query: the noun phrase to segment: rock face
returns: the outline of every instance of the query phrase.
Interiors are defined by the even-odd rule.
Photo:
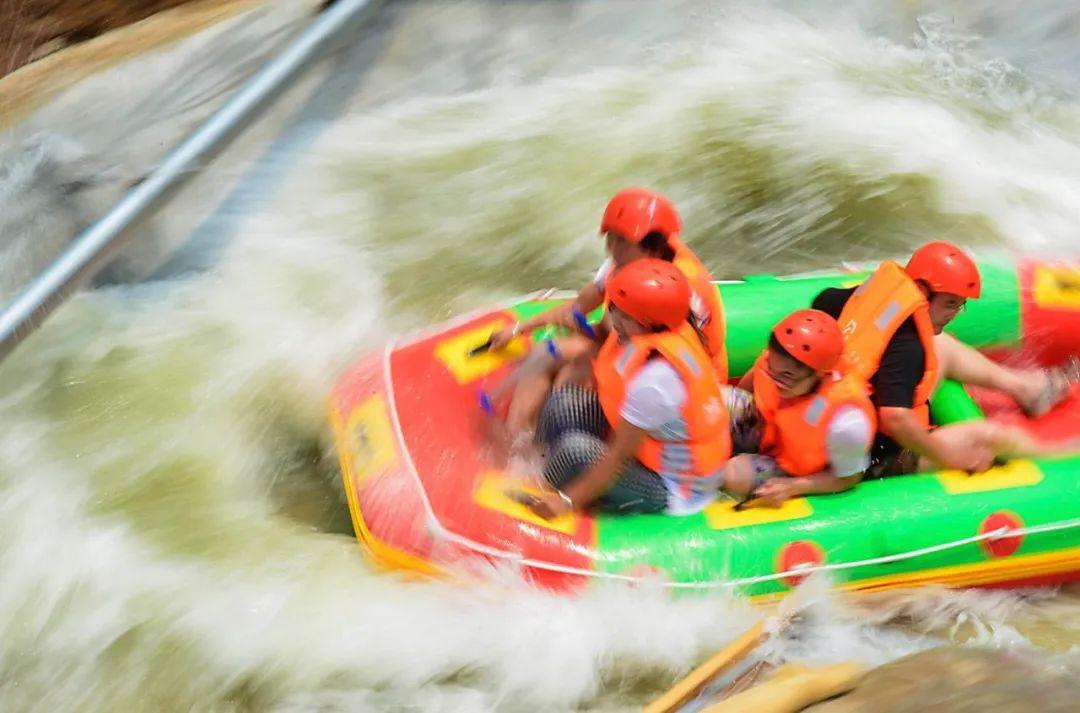
[[[942,647],[904,657],[869,672],[852,692],[839,698],[805,709],[806,713],[984,713],[998,711],[1013,713],[1074,713],[1080,709],[1080,664],[1075,658],[1048,660],[1045,655],[974,648]]]
[[[20,2],[0,2],[0,77],[11,72],[23,65],[71,44],[87,40],[111,29],[139,21],[162,10],[188,3],[194,0],[24,0]]]

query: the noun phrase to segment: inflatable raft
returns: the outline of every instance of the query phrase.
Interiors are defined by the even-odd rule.
[[[507,471],[507,458],[492,435],[497,423],[478,406],[477,390],[497,388],[529,346],[524,336],[503,353],[469,354],[495,330],[554,306],[567,296],[530,297],[508,307],[483,311],[389,346],[348,368],[332,390],[330,410],[348,503],[357,536],[371,558],[385,566],[433,574],[509,566],[540,586],[564,591],[602,580],[633,581],[647,576],[679,589],[733,588],[755,598],[782,595],[811,572],[828,570],[839,587],[871,590],[936,583],[952,586],[1022,586],[1055,583],[1080,578],[1080,456],[1043,460],[1016,460],[982,474],[937,472],[866,482],[842,494],[793,499],[782,507],[734,509],[733,502],[718,500],[695,516],[570,514],[549,522],[535,516],[515,499],[530,475]],[[1080,269],[1061,265],[982,263],[984,291],[949,328],[957,337],[995,356],[1049,365],[1080,349]],[[761,275],[718,284],[726,307],[731,374],[743,374],[764,347],[770,326],[792,310],[806,306],[823,287],[857,285],[867,272],[782,278]],[[945,382],[931,401],[935,420],[941,424],[991,415],[1051,440],[1080,436],[1080,399],[1071,399],[1037,421],[1022,418],[1014,406]]]

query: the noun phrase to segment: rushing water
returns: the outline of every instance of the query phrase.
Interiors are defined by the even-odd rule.
[[[855,2],[841,15],[828,2],[789,2],[746,9],[741,2],[395,3],[364,41],[351,46],[285,99],[283,106],[152,225],[105,286],[79,294],[0,367],[0,700],[8,710],[561,710],[577,706],[615,711],[639,705],[755,616],[745,602],[709,597],[670,599],[651,589],[600,588],[578,599],[555,598],[502,581],[474,589],[399,580],[370,570],[354,544],[324,423],[325,394],[336,371],[389,336],[506,296],[584,281],[602,255],[594,227],[606,197],[624,184],[649,184],[670,193],[683,212],[687,238],[722,278],[749,272],[811,269],[903,251],[931,236],[1045,254],[1076,253],[1080,197],[1080,18],[1070,2]],[[36,114],[0,141],[0,224],[4,251],[0,290],[8,296],[79,227],[149,169],[164,147],[216,102],[274,42],[294,27],[295,16],[271,15],[100,76]],[[817,662],[855,658],[874,664],[945,641],[971,641],[1059,656],[1080,644],[1080,599],[1069,591],[957,592],[926,590],[856,603],[825,595],[798,639],[775,645],[775,656]],[[165,88],[145,61],[182,80]]]

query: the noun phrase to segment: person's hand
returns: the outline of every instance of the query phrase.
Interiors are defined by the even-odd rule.
[[[983,472],[993,467],[997,453],[987,444],[978,442],[961,443],[948,439],[938,439],[934,453],[931,459],[944,469],[951,469],[974,473]]]
[[[788,477],[775,477],[769,479],[755,490],[753,494],[754,500],[760,502],[760,504],[772,507],[780,507],[785,501],[801,495],[796,478]]]
[[[527,506],[533,513],[545,519],[553,519],[569,512],[572,510],[572,504],[569,499],[563,494],[557,491],[555,492],[546,492],[530,500]]]
[[[513,325],[496,331],[490,336],[490,350],[497,351],[504,349],[520,334],[520,322]]]
[[[550,313],[549,323],[555,326],[572,331],[579,331],[579,326],[574,315],[575,307],[575,303],[571,301],[557,308]]]

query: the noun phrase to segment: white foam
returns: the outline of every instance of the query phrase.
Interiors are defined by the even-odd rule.
[[[960,238],[1055,254],[1075,247],[1080,175],[1075,106],[1059,96],[1025,104],[1005,85],[953,81],[986,68],[969,50],[889,44],[849,23],[807,23],[777,12],[704,13],[684,43],[643,53],[657,62],[575,61],[622,46],[617,32],[591,47],[538,44],[496,56],[494,80],[467,91],[426,92],[336,121],[257,216],[246,216],[211,269],[164,284],[121,286],[78,295],[0,368],[0,641],[0,693],[10,705],[53,709],[158,707],[371,710],[395,706],[458,710],[618,707],[612,701],[658,691],[757,617],[745,603],[711,596],[672,600],[649,588],[602,587],[574,600],[524,590],[499,572],[488,589],[407,582],[369,570],[350,535],[320,532],[319,500],[341,515],[340,486],[325,446],[324,396],[337,370],[394,334],[515,293],[586,280],[602,249],[593,227],[606,195],[626,183],[650,183],[671,192],[684,211],[689,236],[733,265],[769,268],[778,260],[805,260],[810,268],[849,252],[865,257],[919,240],[918,230],[898,236],[888,214],[869,215],[865,224],[892,232],[824,246],[828,226],[883,196],[882,206],[916,215],[972,217]],[[954,636],[1014,647],[1030,640],[1027,622],[1053,610],[1075,618],[1075,598],[1030,601],[1015,594],[925,592],[866,612],[820,590],[813,579],[805,596],[818,601],[799,638],[772,645],[770,656],[820,663],[851,657],[875,664]],[[589,3],[574,36],[590,39],[618,13],[606,3]],[[650,23],[647,14],[630,22],[644,48]],[[907,176],[931,187],[904,193]],[[894,195],[927,201],[914,211]],[[460,32],[464,44],[493,33]],[[287,479],[303,496],[280,495]],[[517,41],[543,30],[515,28]],[[732,234],[760,238],[732,245]],[[558,17],[543,16],[557,37]]]

